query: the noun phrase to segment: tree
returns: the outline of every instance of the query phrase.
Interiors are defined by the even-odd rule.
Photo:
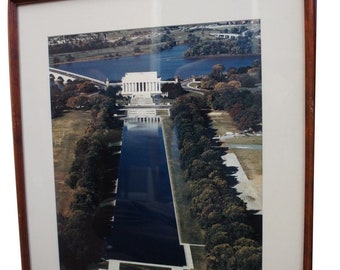
[[[204,89],[208,89],[209,90],[214,89],[214,88],[217,83],[218,82],[214,79],[210,77],[206,77],[202,78],[202,79],[200,83],[200,88]]]
[[[212,67],[212,71],[209,76],[211,78],[219,82],[221,82],[225,80],[225,78],[223,72],[225,71],[225,67],[221,64],[217,64]]]
[[[219,226],[220,230],[211,232],[211,231],[208,230],[208,232],[206,235],[205,241],[206,245],[206,250],[208,250],[208,251],[212,249],[216,246],[222,244],[227,244],[231,242],[231,241],[228,231],[227,233],[221,224],[215,224],[211,226],[213,227],[215,226]]]
[[[67,100],[66,107],[70,108],[71,109],[89,109],[90,107],[89,98],[85,96],[74,96],[76,97],[72,97]]]
[[[231,223],[235,222],[239,222],[244,223],[246,220],[247,216],[245,208],[238,205],[227,205],[223,211],[222,213],[223,217],[225,217],[227,221]]]
[[[66,60],[69,61],[69,62],[74,60],[75,58],[70,54],[69,53],[66,57]]]
[[[173,99],[174,99],[181,95],[185,94],[185,92],[180,83],[165,83],[162,87],[161,89],[162,93],[168,93],[168,98]]]
[[[254,233],[254,229],[249,225],[245,223],[239,222],[234,222],[226,225],[227,229],[227,230],[230,234],[233,240],[234,241],[235,241],[241,238],[250,238],[252,237]]]
[[[214,163],[217,161],[221,161],[221,154],[217,151],[210,149],[209,149],[205,151],[201,154],[201,159],[207,162]]]
[[[115,101],[116,99],[117,94],[121,89],[121,87],[119,86],[114,86],[110,85],[106,90],[107,91],[103,91],[102,94],[114,99]]]
[[[62,115],[62,112],[64,107],[64,103],[62,99],[62,93],[56,85],[51,85],[50,90],[50,96],[51,108],[52,118]]]
[[[199,43],[201,39],[194,34],[190,33],[187,37],[187,43],[191,45],[194,45]]]
[[[71,208],[73,211],[80,210],[86,212],[91,212],[95,209],[97,204],[98,204],[98,199],[95,193],[85,188],[79,188],[75,191],[77,192],[74,195],[74,200],[71,204]]]
[[[133,51],[134,53],[138,53],[137,54],[142,52],[140,48],[140,46],[139,48],[138,46],[134,48]]]
[[[183,169],[187,168],[192,162],[194,160],[198,158],[200,154],[200,152],[195,143],[187,140],[185,140],[182,148],[180,151],[181,161],[181,165]]]
[[[231,245],[227,244],[221,244],[214,246],[214,248],[209,252],[208,261],[208,269],[211,270],[222,269],[235,270],[237,269],[236,260],[234,255],[234,251]]]
[[[214,91],[219,91],[226,90],[228,88],[228,84],[225,82],[218,82],[214,87]]]
[[[232,80],[228,82],[227,87],[232,88],[238,89],[241,88],[242,85],[240,81],[236,80]]]
[[[92,82],[86,81],[84,82],[79,84],[78,89],[80,92],[89,93],[97,92],[98,90]]]
[[[254,230],[249,224],[249,214],[246,210],[246,205],[238,196],[228,183],[230,179],[225,166],[222,162],[220,151],[213,148],[214,145],[209,121],[206,115],[206,111],[202,110],[209,98],[201,99],[191,95],[181,96],[176,100],[171,110],[171,116],[174,121],[179,143],[181,168],[185,171],[185,179],[188,184],[192,201],[190,212],[193,218],[197,219],[200,225],[206,232],[206,247],[208,254],[208,269],[242,269],[247,269],[251,262],[258,266],[259,251],[252,246],[238,250],[234,248],[233,244],[241,238],[248,239],[255,238]],[[235,118],[246,116],[248,107],[258,103],[250,91],[242,91],[231,88],[223,82],[216,85],[217,90],[209,93],[211,103],[221,99],[221,107],[230,107],[233,111]],[[241,261],[235,254],[237,250],[239,255],[248,254],[252,259]],[[248,243],[239,241],[240,245]]]
[[[59,239],[60,243],[59,248],[62,260],[61,263],[63,265],[68,269],[80,270],[87,269],[87,267],[91,262],[99,260],[101,255],[101,251],[100,247],[102,244],[100,240],[95,236],[91,227],[92,225],[92,216],[85,212],[78,210],[73,212],[72,216],[64,222],[64,226],[60,227],[59,235]]]
[[[243,74],[240,79],[240,80],[242,87],[253,88],[255,86],[256,80],[254,77],[247,74]]]
[[[255,241],[251,239],[243,238],[238,239],[240,240],[235,241],[234,247],[235,251],[235,258],[237,258],[237,261],[238,269],[245,270],[258,270],[262,269],[262,249],[260,245]]]

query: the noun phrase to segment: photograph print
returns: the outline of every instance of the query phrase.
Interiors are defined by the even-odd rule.
[[[171,270],[257,270],[262,269],[262,94],[261,67],[261,20],[245,19],[246,20],[210,22],[185,25],[157,26],[149,28],[127,29],[102,32],[52,36],[48,38],[51,116],[52,122],[56,208],[60,270]]]

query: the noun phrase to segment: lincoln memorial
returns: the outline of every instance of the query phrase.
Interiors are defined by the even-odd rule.
[[[130,73],[126,73],[124,77],[122,77],[122,95],[129,96],[145,96],[150,97],[155,94],[161,94],[161,78],[157,78],[157,72],[132,72]]]

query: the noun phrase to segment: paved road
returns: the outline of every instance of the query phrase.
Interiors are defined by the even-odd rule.
[[[187,80],[182,81],[181,85],[183,89],[187,91],[196,93],[202,95],[203,95],[208,92],[209,92],[209,90],[203,89],[198,88],[190,86],[190,84],[192,81],[191,79],[187,79]]]
[[[239,182],[247,182],[247,184],[249,180],[240,163],[237,157],[234,153],[227,153],[226,155],[222,156],[222,158],[224,161],[223,163],[228,167],[236,167],[237,169],[237,170],[234,174],[234,175],[238,181]]]

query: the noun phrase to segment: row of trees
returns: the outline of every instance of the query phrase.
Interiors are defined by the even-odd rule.
[[[63,57],[67,61],[73,61],[75,58],[71,53],[81,52],[82,51],[101,50],[107,48],[115,48],[124,47],[134,44],[134,38],[127,36],[123,36],[119,38],[114,41],[110,41],[104,36],[98,36],[95,38],[89,38],[87,39],[79,37],[65,37],[65,41],[64,39],[63,42],[50,42],[49,47],[49,52],[51,55],[64,54],[68,53]],[[138,48],[138,50],[133,52],[137,53],[141,49],[137,46],[152,45],[157,45],[155,50],[160,51],[170,49],[176,45],[176,41],[174,37],[170,35],[169,30],[166,33],[157,37],[138,39],[135,45],[135,50]],[[56,64],[60,62],[60,56],[55,56],[53,59],[53,63]]]
[[[62,116],[64,111],[70,109],[74,109],[89,110],[94,107],[97,108],[105,103],[107,108],[111,106],[111,110],[112,110],[117,98],[117,93],[121,88],[118,86],[110,86],[105,90],[100,90],[92,83],[86,80],[69,80],[65,82],[59,78],[56,83],[55,77],[50,77],[50,94],[51,110],[52,118]],[[93,95],[89,94],[100,93]]]
[[[140,47],[137,46],[150,46],[151,52],[158,52],[171,49],[175,46],[177,45],[177,43],[174,37],[170,35],[166,34],[164,34],[159,37],[147,38],[142,39],[142,40],[137,42],[135,47],[134,49],[134,53],[141,53],[142,51]]]
[[[184,56],[187,57],[204,56],[209,55],[213,55],[228,54],[232,55],[253,54],[260,54],[260,39],[255,39],[251,36],[239,36],[238,38],[230,39],[222,39],[215,41],[208,40],[203,42],[200,38],[193,34],[190,34],[187,41],[190,46],[190,48],[185,52]]]
[[[53,42],[51,41],[49,45],[49,53],[52,54],[66,53],[82,51],[100,49],[106,48],[112,46],[112,43],[108,42],[107,39],[102,36],[98,35],[98,36],[90,38],[82,38],[74,36],[66,36],[64,40],[61,41],[63,42]]]
[[[67,109],[84,108],[88,109],[92,107],[92,102],[84,95],[81,96],[80,94],[86,94],[93,93],[99,90],[91,83],[87,81],[75,80],[74,81],[70,80],[66,82],[63,81],[62,78],[55,79],[52,74],[50,77],[50,97],[52,118],[62,116],[64,110]]]
[[[79,270],[87,269],[88,265],[94,262],[99,261],[103,253],[103,237],[109,233],[109,220],[113,214],[113,207],[106,207],[104,216],[103,209],[99,208],[100,202],[106,198],[114,189],[117,176],[119,160],[119,155],[114,154],[119,146],[115,146],[112,142],[121,140],[121,132],[122,122],[113,117],[116,110],[114,101],[109,97],[102,95],[96,95],[97,101],[92,105],[91,114],[91,119],[83,137],[77,142],[74,153],[74,158],[66,183],[73,191],[73,198],[70,208],[70,215],[67,217],[58,214],[58,228],[60,259],[62,269]]]
[[[210,55],[214,55],[229,54],[234,55],[251,54],[255,54],[259,53],[253,48],[253,42],[245,37],[243,37],[236,40],[229,40],[221,41],[223,40],[215,41],[211,41],[205,42],[192,46],[185,52],[184,56],[187,57],[203,56]]]
[[[219,64],[214,65],[210,74],[202,79],[200,83],[201,88],[212,90],[206,94],[207,103],[210,108],[217,110],[224,110],[228,111],[239,130],[253,129],[251,130],[258,131],[262,129],[262,92],[258,90],[255,86],[261,82],[261,69],[257,60],[251,67],[231,68],[226,73],[223,65]]]
[[[262,97],[261,92],[256,92],[252,93],[251,91],[247,90],[240,91],[232,87],[228,87],[228,84],[224,84],[219,88],[217,84],[216,90],[212,91],[207,95],[207,99],[209,104],[213,109],[220,110],[224,110],[228,111],[236,125],[239,130],[251,129],[255,131],[258,131],[262,129]]]
[[[171,114],[176,130],[179,142],[181,165],[191,192],[192,205],[190,209],[192,215],[206,232],[205,237],[206,250],[208,254],[208,269],[229,269],[256,270],[261,269],[262,262],[261,239],[255,232],[249,221],[251,215],[246,209],[245,203],[237,197],[233,187],[235,180],[231,175],[231,170],[236,169],[226,167],[222,162],[221,156],[225,150],[220,148],[212,139],[214,133],[209,127],[209,119],[207,115],[207,104],[204,97],[189,95],[178,98],[172,107]]]
[[[254,60],[252,66],[245,66],[237,68],[231,67],[226,71],[224,66],[221,64],[216,64],[213,66],[210,74],[201,78],[201,88],[210,90],[214,90],[217,83],[223,82],[228,84],[229,87],[238,88],[238,89],[243,88],[252,88],[256,87],[256,85],[261,83],[261,68],[260,64],[258,60]]]
[[[54,77],[51,77],[50,86],[50,97],[52,118],[62,116],[64,111],[70,109],[90,110],[94,107],[98,108],[101,104],[105,103],[107,108],[114,109],[114,105],[118,99],[123,97],[117,94],[122,88],[119,86],[110,86],[105,90],[100,90],[91,82],[84,80],[75,80],[73,81],[69,80],[65,82],[61,80],[56,81]],[[185,94],[186,92],[182,87],[180,83],[165,83],[161,89],[162,93],[167,93],[167,97],[170,99],[174,99],[179,96]],[[94,95],[90,95],[88,94],[99,93]]]

